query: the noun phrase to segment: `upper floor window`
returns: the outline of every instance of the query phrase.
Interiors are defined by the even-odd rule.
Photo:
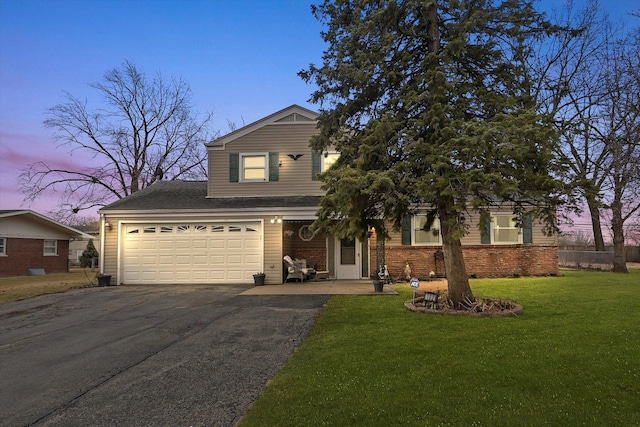
[[[44,246],[43,255],[48,256],[52,256],[57,255],[57,240],[44,240]]]
[[[270,152],[268,153],[248,153],[244,154],[236,153],[229,153],[229,182],[270,182],[279,180],[279,169],[280,165],[278,152]]]
[[[516,219],[513,214],[492,214],[491,219],[491,243],[501,244],[499,243],[512,244],[522,243],[522,230],[517,224]]]
[[[240,154],[241,168],[241,181],[267,181],[268,175],[268,154]]]
[[[327,170],[337,161],[340,156],[340,153],[336,152],[327,152],[329,153],[325,153],[322,157],[322,172],[326,171]]]
[[[0,256],[3,256],[7,254],[6,249],[7,239],[5,238],[0,238]]]
[[[414,245],[440,245],[442,244],[439,219],[435,218],[430,228],[426,229],[425,227],[427,219],[425,215],[413,216],[412,239]]]

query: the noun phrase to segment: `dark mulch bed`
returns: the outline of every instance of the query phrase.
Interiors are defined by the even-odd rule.
[[[426,292],[414,299],[406,301],[404,304],[407,309],[416,312],[432,314],[455,315],[461,315],[485,317],[516,316],[523,312],[523,308],[520,304],[507,300],[498,299],[485,297],[472,300],[466,300],[456,308],[448,297],[447,291],[439,291],[437,292]],[[433,301],[437,298],[437,302]]]

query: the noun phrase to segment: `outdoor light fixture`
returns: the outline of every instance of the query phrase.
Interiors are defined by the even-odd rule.
[[[279,224],[282,223],[282,218],[281,220],[277,214],[275,217],[270,220],[270,221],[272,224],[277,223]]]
[[[109,222],[105,222],[105,224],[104,224],[106,229],[110,231],[112,228],[111,224]]]
[[[303,154],[288,154],[288,158],[289,157],[293,160],[295,161],[299,159],[299,158],[303,156]]]

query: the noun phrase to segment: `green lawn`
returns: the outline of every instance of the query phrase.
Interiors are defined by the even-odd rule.
[[[397,285],[400,296],[333,296],[309,336],[278,375],[270,383],[239,425],[243,427],[258,426],[395,426],[543,426],[640,426],[640,270],[634,270],[628,275],[606,273],[564,272],[562,277],[472,280],[475,295],[511,299],[524,305],[524,314],[516,318],[480,318],[435,316],[408,312],[402,302],[412,297],[409,285]]]

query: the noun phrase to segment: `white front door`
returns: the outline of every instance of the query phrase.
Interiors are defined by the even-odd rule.
[[[361,256],[360,243],[357,239],[343,238],[336,238],[336,258],[335,262],[336,268],[336,279],[361,279]]]

